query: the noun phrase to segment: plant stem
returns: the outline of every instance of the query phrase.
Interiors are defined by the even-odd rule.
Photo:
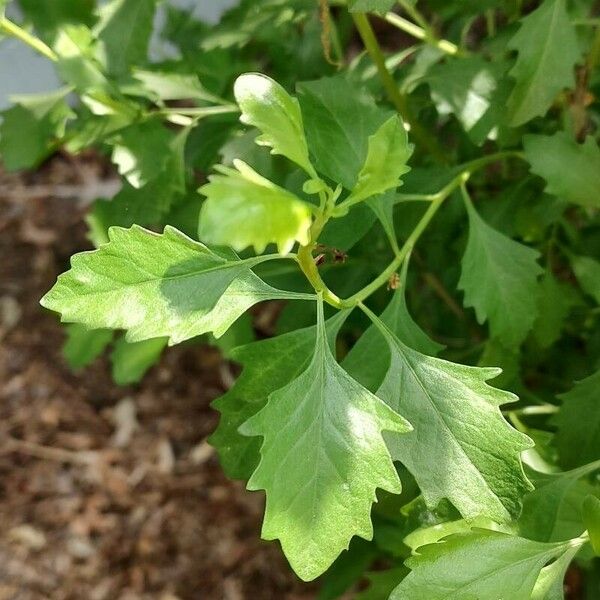
[[[58,61],[58,57],[52,49],[39,39],[5,17],[3,15],[0,19],[0,30],[11,36],[16,38],[32,48],[39,53],[54,62]]]
[[[323,300],[338,309],[354,307],[364,300],[388,281],[395,271],[399,268],[431,221],[445,199],[458,187],[464,185],[471,174],[468,169],[459,174],[439,192],[428,197],[432,202],[392,261],[378,277],[358,292],[346,299],[341,299],[329,289],[321,277],[313,257],[312,253],[316,245],[316,241],[324,226],[329,218],[328,214],[322,213],[317,216],[311,228],[311,241],[308,245],[300,247],[296,258],[303,272],[315,290],[323,294]]]
[[[365,13],[352,13],[352,17],[366,50],[377,67],[378,73],[389,100],[395,107],[397,111],[408,126],[416,142],[433,156],[438,163],[446,163],[446,157],[436,139],[429,134],[415,119],[409,106],[406,96],[400,92],[396,82],[386,66],[385,59],[376,37]]]
[[[417,25],[395,13],[390,12],[385,14],[384,19],[389,23],[417,39],[421,40],[447,54],[453,56],[461,54],[466,54],[457,45],[447,40],[438,38],[427,30]]]

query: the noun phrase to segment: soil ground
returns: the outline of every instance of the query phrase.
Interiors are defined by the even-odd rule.
[[[54,315],[43,310],[37,302],[59,273],[67,269],[70,255],[90,247],[84,235],[85,197],[92,198],[110,184],[111,175],[92,157],[76,160],[58,155],[37,172],[12,175],[0,172],[0,600],[178,600],[272,600],[307,600],[315,597],[315,588],[302,583],[293,576],[276,545],[260,541],[262,495],[245,491],[243,484],[226,480],[206,439],[219,418],[208,404],[221,393],[232,375],[215,350],[201,346],[171,347],[138,386],[123,388],[112,384],[106,357],[75,375],[67,367],[60,351],[65,336]]]

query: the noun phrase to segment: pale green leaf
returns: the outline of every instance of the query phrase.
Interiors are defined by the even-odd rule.
[[[138,66],[146,62],[150,37],[152,33],[153,23],[157,0],[111,0],[106,6],[102,7],[101,19],[94,31],[103,45],[109,71],[116,75],[122,75],[128,71],[131,65]]]
[[[582,540],[571,540],[560,543],[541,543],[502,533],[483,530],[475,530],[470,533],[452,535],[441,542],[421,547],[417,555],[410,558],[406,564],[413,570],[392,593],[389,600],[444,600],[450,598],[461,600],[530,600],[537,580],[542,570],[547,564],[560,558],[582,544]]]
[[[567,550],[553,562],[548,565],[541,570],[531,595],[531,600],[564,600],[565,596],[565,586],[564,579],[567,571],[573,559],[579,550],[580,546],[576,545]]]
[[[590,538],[590,542],[594,551],[597,556],[600,556],[600,500],[595,496],[590,495],[585,498],[583,505],[583,520]]]
[[[470,201],[466,202],[469,219],[469,234],[467,246],[462,261],[462,269],[458,287],[465,292],[464,305],[468,307],[474,307],[479,324],[489,320],[491,336],[499,338],[508,347],[518,346],[523,341],[533,324],[537,315],[537,278],[543,271],[537,263],[538,252],[511,239],[487,225],[478,214]]]
[[[69,366],[74,370],[78,370],[88,365],[101,355],[105,349],[112,340],[114,333],[111,329],[90,329],[78,324],[69,324],[66,328],[67,338],[63,347],[63,354]]]
[[[269,243],[276,243],[281,254],[289,253],[296,241],[305,246],[309,241],[309,230],[312,223],[312,207],[287,190],[278,186],[260,175],[242,161],[234,160],[235,169],[222,166],[215,167],[219,174],[208,177],[210,182],[198,190],[208,198],[201,209],[199,237],[208,243],[220,245],[228,245],[239,251],[253,245],[257,253],[261,254]]]
[[[484,382],[499,374],[499,369],[466,366],[427,356],[409,348],[395,336],[385,324],[371,314],[372,318],[384,337],[391,353],[391,361],[386,376],[376,394],[395,410],[404,415],[413,425],[415,430],[402,436],[385,435],[393,458],[403,463],[415,478],[428,505],[433,508],[445,497],[468,519],[483,515],[501,523],[515,517],[520,513],[522,495],[532,487],[524,474],[519,454],[532,445],[531,440],[511,427],[503,417],[499,406],[518,400],[513,394],[490,387]]]
[[[109,230],[109,243],[103,245],[97,250],[78,254],[71,258],[71,270],[60,276],[56,284],[41,300],[43,306],[60,313],[63,321],[80,323],[90,328],[127,329],[127,341],[132,342],[167,336],[171,345],[211,331],[219,338],[244,311],[258,302],[269,299],[313,298],[307,295],[284,292],[267,285],[250,270],[249,264],[257,264],[258,258],[252,263],[233,258],[225,258],[171,227],[166,227],[163,234],[156,234],[137,226],[127,229],[114,227]]]
[[[406,164],[412,153],[413,147],[408,142],[408,136],[402,120],[399,116],[394,116],[389,119],[372,135],[368,139],[368,147],[366,159],[358,175],[357,182],[347,201],[354,203],[375,195],[381,194],[402,184],[400,177],[410,169]]]
[[[112,376],[114,381],[119,385],[128,385],[140,381],[148,370],[151,367],[158,361],[168,341],[166,338],[157,338],[149,339],[137,342],[128,342],[123,335],[116,342],[110,356],[112,367]]]
[[[297,164],[313,177],[317,177],[309,158],[307,144],[304,131],[301,111],[297,99],[291,96],[276,82],[265,75],[254,73],[249,73],[239,76],[234,85],[234,94],[242,112],[240,120],[244,123],[258,128],[263,134],[255,141],[262,145],[271,146],[273,154],[281,154]]]
[[[563,402],[555,421],[558,429],[556,439],[561,464],[567,468],[577,467],[600,459],[600,370],[576,383],[572,389],[559,397]]]
[[[152,98],[159,101],[178,100],[185,100],[210,101],[214,100],[214,96],[205,89],[196,75],[165,71],[152,71],[140,69],[134,69],[133,74],[134,78],[142,83],[145,90]]]
[[[512,126],[519,126],[535,117],[544,115],[552,104],[559,92],[566,88],[573,88],[575,83],[574,67],[580,56],[580,52],[574,27],[567,12],[564,0],[545,0],[538,8],[523,19],[519,30],[509,43],[509,48],[517,50],[519,54],[515,65],[510,73],[516,82],[507,106]]]
[[[600,149],[592,136],[588,136],[583,144],[577,143],[573,137],[565,132],[557,132],[553,136],[535,135],[528,135],[524,137],[525,156],[531,165],[531,171],[546,181],[546,192],[565,200],[586,207],[600,207]]]
[[[297,89],[311,155],[318,170],[334,181],[340,183],[348,190],[352,189],[357,181],[358,174],[363,166],[367,155],[369,136],[375,133],[392,115],[389,111],[377,107],[372,97],[342,76],[336,76],[298,84]]]
[[[284,552],[297,574],[304,580],[312,580],[327,569],[355,535],[371,540],[373,533],[370,512],[377,487],[395,493],[400,492],[400,482],[384,442],[381,430],[400,432],[410,431],[410,425],[375,396],[348,375],[338,364],[327,343],[321,302],[320,306],[315,350],[309,365],[299,376],[284,387],[270,394],[267,405],[241,427],[240,432],[249,435],[262,436],[261,460],[247,487],[252,490],[265,489],[267,498],[262,534],[265,539],[279,539]]]
[[[242,365],[243,369],[241,374],[228,392],[216,400],[212,405],[222,414],[218,426],[209,441],[217,449],[222,467],[229,477],[237,479],[248,479],[258,464],[259,458],[260,440],[255,437],[242,436],[237,429],[247,420],[265,406],[269,394],[288,384],[306,369],[314,351],[316,336],[316,325],[307,328],[299,329],[276,337],[258,341],[234,349],[229,352],[228,358]],[[325,323],[327,330],[330,346],[335,347],[335,337],[348,313],[340,312]]]

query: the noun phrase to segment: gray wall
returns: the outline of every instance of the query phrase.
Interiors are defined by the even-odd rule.
[[[34,93],[53,90],[60,85],[51,63],[17,40],[12,38],[5,38],[0,43],[0,111],[10,105],[9,97],[14,94]],[[211,21],[216,21],[223,10],[235,4],[237,0],[167,0],[170,4],[180,7],[194,7],[193,14],[198,17]],[[161,46],[157,40],[153,41],[152,55],[159,57],[169,54],[169,49]],[[16,15],[16,8],[13,1],[8,7],[7,13],[9,17]],[[159,28],[163,17],[159,14],[157,18],[157,28]]]

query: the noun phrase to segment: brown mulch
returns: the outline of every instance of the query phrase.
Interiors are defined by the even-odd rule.
[[[89,184],[111,177],[93,157],[76,161],[59,155],[37,172],[17,175],[0,174],[0,600],[124,600],[269,599],[307,600],[316,596],[315,588],[299,581],[290,571],[276,544],[259,541],[263,502],[261,494],[246,492],[242,483],[227,481],[206,439],[216,425],[217,415],[208,404],[223,391],[229,373],[215,349],[193,345],[171,348],[138,386],[120,388],[111,383],[108,361],[103,358],[76,375],[68,369],[60,352],[64,335],[55,315],[42,310],[37,301],[67,267],[70,254],[89,248],[82,219],[86,209],[80,199],[90,193]],[[68,198],[72,186],[77,198]]]

